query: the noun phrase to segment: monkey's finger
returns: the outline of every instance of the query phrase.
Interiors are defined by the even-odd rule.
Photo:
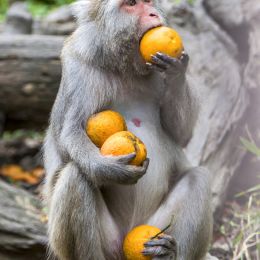
[[[155,240],[151,240],[145,243],[144,245],[146,248],[151,247],[158,246],[162,246],[166,248],[170,249],[174,246],[170,243],[171,242],[165,239],[153,239]]]
[[[177,70],[181,70],[183,66],[182,62],[178,59],[174,58],[159,52],[157,52],[156,57],[161,60],[166,64],[171,64],[169,65],[174,66]]]
[[[143,255],[148,256],[165,256],[169,255],[169,250],[163,247],[159,246],[156,246],[152,247],[146,248],[142,251]]]
[[[177,244],[175,238],[169,235],[163,234],[159,235],[157,238],[160,240],[166,240],[170,242],[173,246],[177,246],[175,245]]]
[[[169,64],[164,61],[156,56],[154,55],[150,56],[152,57],[152,62],[161,68],[165,70],[169,67]]]
[[[150,69],[159,71],[160,72],[164,72],[165,70],[165,68],[161,68],[159,65],[150,63],[146,63],[146,64]]]
[[[154,260],[175,260],[177,259],[172,257],[174,256],[170,255],[167,255],[169,256],[162,255],[164,256],[156,256],[151,259]]]
[[[149,164],[149,158],[148,158],[143,162],[142,166],[139,166],[129,165],[128,168],[131,172],[132,171],[136,172],[138,174],[143,175],[145,174]]]
[[[130,162],[130,161],[136,157],[136,153],[131,153],[131,154],[119,156],[116,156],[115,159],[118,163],[121,163],[126,164]]]
[[[189,55],[184,51],[183,51],[181,56],[180,59],[182,63],[186,66],[188,65],[189,59]]]
[[[150,160],[151,159],[147,158],[146,159],[143,163],[142,168],[146,171],[149,165]]]

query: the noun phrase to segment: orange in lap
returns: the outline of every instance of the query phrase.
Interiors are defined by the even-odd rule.
[[[158,228],[153,226],[145,225],[141,225],[132,229],[126,236],[124,240],[123,247],[124,254],[126,258],[126,260],[149,260],[153,259],[149,256],[144,256],[141,252],[145,249],[144,244],[144,243],[148,242],[153,237],[157,235],[157,234],[162,231]]]

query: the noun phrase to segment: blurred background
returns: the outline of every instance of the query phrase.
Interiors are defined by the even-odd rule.
[[[213,184],[214,232],[210,254],[221,259],[237,259],[260,260],[260,254],[260,38],[260,0],[191,0],[187,1],[161,0],[162,7],[166,10],[170,24],[181,34],[186,50],[190,56],[189,75],[194,78],[195,85],[201,95],[201,114],[193,136],[185,150],[193,165],[204,165],[210,169],[214,178]],[[46,236],[47,210],[41,203],[41,189],[44,172],[41,155],[41,147],[50,111],[58,89],[61,75],[60,53],[64,40],[76,27],[69,5],[74,0],[28,0],[24,1],[0,0],[0,260],[31,260],[46,259]]]

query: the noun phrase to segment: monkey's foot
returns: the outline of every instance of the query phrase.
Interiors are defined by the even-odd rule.
[[[164,234],[162,234],[156,238],[149,241],[144,244],[145,248],[142,253],[146,256],[152,256],[152,259],[155,260],[159,259],[162,260],[172,260],[176,259],[177,253],[177,244],[175,240],[172,236]]]

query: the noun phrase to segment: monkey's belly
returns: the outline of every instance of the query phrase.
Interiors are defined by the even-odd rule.
[[[145,223],[149,218],[155,212],[163,198],[167,193],[169,189],[169,177],[174,167],[175,160],[176,148],[174,143],[164,132],[160,124],[160,119],[156,107],[145,105],[143,106],[141,111],[135,108],[139,106],[132,103],[131,106],[124,105],[124,107],[118,106],[114,109],[123,115],[126,121],[128,129],[141,139],[144,143],[147,149],[147,155],[150,160],[148,169],[145,175],[140,179],[136,185],[129,186],[115,185],[106,188],[104,192],[104,197],[111,213],[118,221],[121,230],[127,231],[136,225]]]

